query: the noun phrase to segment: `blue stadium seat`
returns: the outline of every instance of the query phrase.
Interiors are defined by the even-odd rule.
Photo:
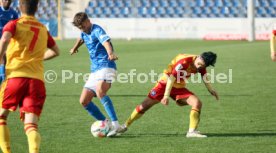
[[[214,1],[212,0],[206,0],[205,5],[207,7],[213,7],[214,5]]]
[[[178,5],[177,1],[175,0],[170,0],[169,3],[169,7],[177,7]]]
[[[211,15],[211,9],[208,7],[203,7],[202,12],[202,14],[208,15],[206,16],[207,18],[210,13]]]
[[[202,7],[206,5],[205,4],[204,0],[196,0],[196,6]]]
[[[160,5],[158,0],[152,0],[151,2],[151,6],[154,7],[159,7]]]
[[[131,13],[131,11],[129,7],[125,7],[121,9],[121,14],[125,17],[129,17]]]
[[[166,0],[159,0],[160,6],[163,7],[168,7],[169,5],[168,1]]]
[[[97,6],[96,1],[92,0],[90,0],[88,4],[89,7],[96,7]]]
[[[228,7],[232,7],[233,5],[231,0],[225,0],[223,1],[224,5],[224,6]]]
[[[178,6],[181,7],[185,7],[186,6],[186,2],[183,0],[179,0],[178,2]]]
[[[182,7],[177,7],[175,8],[175,12],[179,17],[183,17],[185,12],[184,8]]]
[[[233,6],[236,7],[241,7],[241,3],[240,0],[232,0]]]
[[[221,0],[215,0],[215,6],[218,7],[222,7],[223,5],[223,1]]]
[[[271,7],[274,7],[275,9],[276,5],[276,1],[274,0],[270,0],[269,2]]]
[[[115,7],[123,7],[124,5],[122,0],[116,0],[115,3]]]
[[[195,15],[200,16],[201,12],[202,12],[200,7],[193,7],[192,10],[193,10],[193,14],[197,14]]]
[[[132,5],[133,5],[131,0],[124,0],[124,3],[125,7],[132,7]]]
[[[148,12],[147,13],[147,8],[145,7],[139,7],[138,10],[138,16],[142,17],[146,17]]]
[[[166,14],[170,17],[172,17],[175,13],[173,8],[171,7],[166,7]]]
[[[105,1],[101,0],[99,0],[97,1],[98,7],[105,7],[106,5]]]
[[[111,8],[115,6],[114,1],[112,0],[106,0],[106,6]]]
[[[157,7],[157,12],[158,16],[163,17],[165,16],[166,12],[165,8],[163,7]]]

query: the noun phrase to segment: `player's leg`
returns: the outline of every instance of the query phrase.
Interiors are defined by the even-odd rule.
[[[165,89],[165,85],[158,83],[149,93],[147,98],[139,105],[135,108],[129,117],[126,121],[124,125],[122,125],[121,131],[118,132],[122,133],[125,132],[130,125],[136,120],[138,119],[148,110],[154,105],[160,102],[163,97]]]
[[[96,90],[97,97],[99,98],[102,104],[110,119],[111,119],[112,129],[108,134],[107,136],[112,136],[116,135],[117,132],[116,131],[120,128],[120,124],[119,124],[117,116],[114,108],[113,103],[109,96],[107,94],[108,91],[111,87],[111,83],[107,82],[104,80],[100,80],[97,85]]]
[[[96,106],[92,100],[96,95],[95,90],[96,92],[97,81],[95,73],[91,73],[85,85],[84,86],[83,90],[80,97],[80,104],[87,110],[89,114],[95,118],[97,120],[105,120],[106,118],[97,106]]]
[[[96,95],[92,90],[85,88],[84,87],[80,97],[80,103],[88,113],[92,116],[97,120],[103,120],[107,119],[105,117],[100,110],[92,101],[93,97]]]
[[[7,126],[7,119],[9,112],[9,110],[1,108],[0,111],[0,143],[1,149],[3,153],[9,153],[11,152],[10,147],[10,135],[9,130]]]
[[[15,111],[18,106],[18,105],[22,98],[25,87],[24,89],[25,83],[19,78],[12,78],[7,80],[6,80],[2,83],[1,87],[0,96],[1,102],[0,100],[1,105],[0,114],[0,144],[1,148],[4,153],[9,153],[10,151],[10,137],[9,130],[7,126],[7,118],[10,111]]]
[[[160,102],[160,101],[152,99],[148,97],[139,105],[137,106],[136,107],[131,114],[127,120],[124,125],[125,127],[123,128],[128,128],[134,121],[138,119],[148,110],[154,105]]]
[[[24,129],[27,136],[29,147],[29,153],[38,153],[39,151],[41,141],[41,137],[39,132],[38,131],[38,116],[36,114],[32,113],[24,113]]]
[[[171,97],[174,99],[176,99],[176,103],[180,106],[190,105],[192,107],[190,113],[190,118],[189,131],[188,131],[186,136],[189,137],[207,137],[204,135],[200,134],[197,130],[198,124],[199,126],[200,116],[200,112],[202,105],[202,104],[198,97],[193,94],[192,92],[185,88],[179,88],[181,89],[173,88],[171,92]]]
[[[192,95],[185,99],[179,99],[177,102],[178,105],[181,106],[188,105],[192,106],[190,113],[190,120],[189,129],[187,133],[186,137],[201,137],[203,138],[208,136],[201,134],[197,130],[200,120],[200,113],[202,105],[202,104],[198,97],[194,95]]]
[[[46,91],[44,82],[42,80],[26,78],[22,78],[20,79],[24,81],[25,87],[25,91],[22,100],[21,104],[19,105],[20,109],[20,117],[21,119],[24,123],[24,127],[25,133],[27,137],[28,142],[29,150],[30,153],[38,153],[40,148],[41,138],[40,134],[38,130],[38,121],[43,108],[46,97]]]

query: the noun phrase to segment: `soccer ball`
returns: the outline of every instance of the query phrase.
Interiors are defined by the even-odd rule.
[[[92,124],[91,128],[91,132],[94,137],[105,137],[108,133],[110,129],[110,127],[108,123],[108,121],[96,121]]]

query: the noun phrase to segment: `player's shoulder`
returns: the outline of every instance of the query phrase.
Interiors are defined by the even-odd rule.
[[[179,54],[176,56],[176,60],[179,61],[188,62],[192,62],[197,55],[189,54]]]

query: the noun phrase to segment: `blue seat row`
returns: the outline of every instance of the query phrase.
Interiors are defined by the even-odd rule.
[[[85,11],[91,17],[105,17],[109,18],[118,17],[140,17],[144,18],[169,17],[246,17],[247,13],[247,0],[189,0],[90,0],[90,1]],[[254,0],[255,4],[255,17],[275,17],[276,4],[276,0]]]

